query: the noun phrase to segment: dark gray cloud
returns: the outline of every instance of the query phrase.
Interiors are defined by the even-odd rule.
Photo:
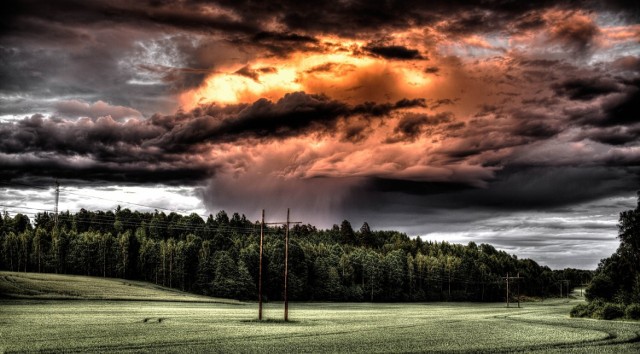
[[[253,69],[248,66],[245,66],[233,73],[250,78],[257,82],[259,82],[259,80],[260,74],[269,73],[276,73],[277,69],[273,67],[263,67],[255,69]]]
[[[7,10],[4,14],[5,26],[10,29],[18,28],[27,31],[19,26],[22,19],[49,19],[74,24],[97,26],[111,25],[119,23],[136,23],[143,26],[163,25],[182,29],[204,31],[209,32],[218,30],[245,33],[252,33],[258,28],[246,19],[239,21],[235,20],[228,15],[203,11],[206,4],[199,4],[199,1],[161,4],[153,1],[133,2],[113,0],[84,1],[78,0],[64,0],[53,3],[44,3],[26,0],[28,1],[8,1]]]
[[[67,185],[89,185],[94,184],[101,185],[106,181],[123,185],[145,185],[162,184],[176,186],[191,186],[201,184],[205,180],[215,175],[216,166],[199,164],[195,161],[185,161],[181,164],[159,166],[155,164],[140,162],[133,164],[113,164],[97,162],[79,163],[70,159],[62,159],[54,157],[45,157],[39,158],[31,156],[24,156],[19,159],[0,156],[0,163],[4,166],[0,172],[0,179],[7,181],[28,181],[34,185],[51,184],[52,180],[60,180]]]
[[[611,93],[620,92],[620,87],[616,82],[610,79],[594,78],[576,78],[563,81],[563,82],[553,85],[556,94],[567,97],[572,100],[583,100],[587,101],[602,95],[606,95]]]
[[[605,119],[599,123],[606,126],[635,124],[640,122],[640,107],[637,103],[640,99],[640,80],[637,80],[628,86],[625,94],[618,97],[615,97],[603,103],[603,107]]]
[[[374,55],[382,57],[387,59],[410,60],[414,60],[425,59],[423,55],[417,50],[398,45],[381,45],[373,43],[362,48],[366,51]]]
[[[620,79],[614,84],[613,82],[604,84],[591,82],[586,85],[574,85],[575,82],[571,83],[573,93],[569,93],[569,97],[574,97],[578,100],[586,100],[593,99],[602,95],[606,95],[596,106],[589,109],[578,108],[568,110],[569,115],[576,121],[581,123],[599,127],[626,126],[636,124],[640,122],[640,109],[636,103],[640,98],[640,80],[636,78],[632,80]],[[615,91],[611,91],[616,85]]]
[[[439,210],[454,210],[472,208],[479,210],[550,210],[611,196],[622,196],[635,189],[640,181],[637,169],[598,167],[559,167],[513,166],[497,172],[494,180],[485,188],[473,187],[465,183],[423,182],[375,178],[368,181],[361,190],[353,193],[360,196],[352,201],[353,205],[347,209],[359,210],[362,215],[378,214],[375,210],[379,208],[384,209],[387,202],[392,204],[395,212],[415,214],[435,212]],[[403,200],[403,206],[399,211],[397,203],[391,200]]]
[[[613,145],[623,145],[640,140],[640,126],[629,127],[621,126],[612,126],[614,127],[594,128],[586,129],[581,137],[590,139],[604,144]]]
[[[430,74],[437,74],[440,70],[439,68],[434,66],[430,66],[430,67],[425,68],[424,72]]]
[[[349,35],[355,33],[377,32],[382,28],[391,30],[423,25],[432,25],[444,19],[450,19],[444,29],[453,34],[473,33],[507,30],[523,30],[543,26],[544,22],[535,12],[547,8],[573,8],[582,7],[586,9],[602,8],[607,6],[600,2],[540,1],[534,3],[493,1],[448,1],[444,2],[398,1],[381,3],[361,2],[323,2],[306,3],[295,1],[280,1],[273,3],[258,3],[251,1],[225,1],[218,2],[232,9],[245,19],[259,13],[266,17],[278,17],[289,30]],[[629,12],[634,7],[621,4],[611,8],[617,11],[623,10]],[[583,40],[573,31],[558,35]]]
[[[112,117],[121,118],[132,113],[129,109],[101,104],[90,105],[79,102],[61,102],[57,107],[64,112],[87,113],[89,117],[71,120],[37,114],[17,121],[0,124],[0,156],[6,165],[3,174],[8,179],[23,175],[41,175],[49,173],[66,179],[80,172],[89,179],[101,179],[119,181],[129,178],[144,184],[144,178],[149,178],[150,183],[183,179],[190,181],[200,181],[212,175],[215,169],[215,161],[207,163],[197,157],[210,144],[220,144],[249,139],[276,140],[308,134],[336,134],[338,121],[358,117],[365,119],[382,118],[398,110],[414,107],[425,107],[425,101],[421,99],[403,100],[393,103],[367,103],[352,105],[320,95],[310,95],[300,92],[287,94],[275,103],[265,99],[261,99],[252,104],[200,107],[192,111],[173,115],[155,115],[148,119],[133,118],[125,121],[117,121]]]
[[[409,113],[404,115],[399,121],[394,131],[398,136],[391,138],[390,142],[395,142],[399,140],[407,139],[411,140],[417,138],[420,134],[425,134],[428,127],[432,127],[451,122],[453,118],[453,114],[450,112],[445,112],[434,115],[432,115]]]
[[[220,107],[214,105],[194,111],[194,117],[185,123],[175,127],[169,132],[146,144],[156,145],[167,151],[184,151],[191,150],[193,146],[207,142],[214,143],[232,142],[242,139],[280,139],[312,133],[336,133],[338,120],[352,116],[383,117],[396,110],[418,106],[425,107],[425,101],[420,99],[398,101],[394,103],[365,103],[352,106],[322,95],[311,95],[300,92],[287,94],[275,103],[266,99],[261,99],[250,105],[240,105]]]

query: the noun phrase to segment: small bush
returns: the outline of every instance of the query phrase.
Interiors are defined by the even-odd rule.
[[[599,318],[594,314],[599,311],[604,307],[605,303],[599,300],[595,300],[597,301],[592,301],[588,303],[587,308],[585,313],[585,317]]]
[[[579,304],[577,305],[571,309],[570,314],[571,317],[590,317],[591,313],[589,312],[589,308],[587,304]]]
[[[621,306],[615,304],[607,303],[602,307],[597,310],[593,313],[593,317],[606,320],[610,320],[618,318],[623,317],[624,312]]]
[[[626,307],[625,313],[625,317],[629,319],[638,320],[640,319],[640,304],[631,304]]]

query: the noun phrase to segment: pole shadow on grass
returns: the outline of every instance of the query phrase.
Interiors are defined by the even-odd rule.
[[[284,319],[278,318],[269,318],[262,320],[260,320],[256,318],[248,320],[242,320],[239,322],[250,323],[271,323],[292,324],[302,324],[302,321],[292,320],[285,321]]]

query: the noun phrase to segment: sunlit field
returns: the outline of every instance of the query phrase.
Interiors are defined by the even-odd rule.
[[[290,303],[290,323],[282,322],[282,303],[268,303],[265,307],[265,321],[257,322],[257,303],[203,302],[201,297],[172,299],[169,291],[166,299],[146,300],[110,300],[106,298],[93,300],[45,300],[37,298],[0,299],[0,351],[36,351],[97,352],[158,351],[256,352],[398,352],[453,351],[508,352],[514,351],[575,352],[638,352],[640,348],[640,323],[569,318],[568,314],[571,307],[581,300],[550,300],[543,303],[524,303],[521,308],[506,308],[504,304],[440,303],[381,304],[377,303]],[[0,273],[4,290],[15,273]],[[90,278],[61,276],[64,278],[79,278],[91,285]],[[59,276],[51,276],[53,283],[59,283]],[[96,282],[119,282],[95,278]]]

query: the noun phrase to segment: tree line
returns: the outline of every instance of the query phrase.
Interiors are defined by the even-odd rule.
[[[589,303],[585,305],[578,305],[572,311],[572,316],[581,317],[591,317],[609,319],[624,317],[631,319],[640,319],[640,192],[638,192],[638,201],[635,208],[620,213],[618,227],[618,236],[620,244],[616,252],[609,257],[601,260],[597,268],[593,279],[586,290],[586,297]]]
[[[260,224],[234,212],[230,218],[224,210],[203,220],[197,213],[185,216],[175,213],[133,211],[119,207],[114,211],[89,211],[82,209],[78,213],[61,212],[56,222],[55,215],[46,212],[34,214],[33,220],[23,214],[0,214],[0,270],[63,273],[142,280],[199,294],[249,300],[257,299]],[[565,280],[569,280],[571,288],[591,279],[592,272],[574,269],[552,270],[529,259],[519,259],[487,244],[470,243],[465,245],[426,241],[396,231],[372,230],[366,222],[357,230],[346,220],[330,229],[318,229],[311,225],[296,225],[290,228],[288,297],[293,300],[366,301],[504,301],[506,296],[503,278],[507,273],[525,278],[518,284],[520,294],[532,297],[558,296],[567,289]],[[282,300],[284,264],[284,226],[265,228],[263,260],[263,294],[266,301]]]

